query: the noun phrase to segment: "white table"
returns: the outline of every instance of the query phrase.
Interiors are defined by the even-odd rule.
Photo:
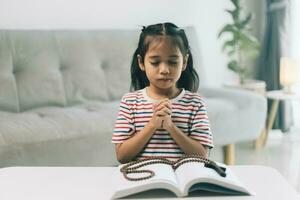
[[[46,200],[50,199],[61,200],[101,200],[110,199],[113,186],[110,181],[111,175],[116,168],[112,167],[10,167],[0,169],[0,200]],[[257,194],[254,196],[213,196],[189,197],[185,199],[208,199],[212,200],[227,199],[246,200],[250,199],[257,200],[299,200],[300,196],[280,174],[275,169],[262,166],[246,166],[229,166],[243,183]],[[148,199],[156,199],[164,197],[164,199],[177,199],[168,192],[154,193],[139,196],[141,200],[145,197]]]
[[[112,173],[117,168],[111,167],[10,167],[0,169],[0,200],[7,200],[75,200],[102,200],[109,199],[112,193],[113,186],[110,181]],[[218,199],[251,200],[300,200],[300,195],[289,184],[275,169],[263,166],[231,166],[231,168],[243,183],[257,194],[254,196],[212,196],[190,197],[185,199],[220,200]],[[153,194],[148,194],[141,197],[142,198],[147,197],[148,200],[163,197],[164,200],[169,199],[177,199],[169,193]]]

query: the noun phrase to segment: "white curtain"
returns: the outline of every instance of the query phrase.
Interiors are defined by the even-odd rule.
[[[300,63],[300,1],[298,0],[291,0],[291,49],[291,56],[295,59]],[[292,102],[293,109],[294,121],[295,128],[299,129],[300,131],[300,99]],[[300,83],[293,85],[293,89],[299,96],[300,94]]]

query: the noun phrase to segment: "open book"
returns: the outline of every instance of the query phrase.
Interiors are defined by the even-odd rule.
[[[164,189],[172,192],[179,197],[187,196],[191,192],[198,190],[220,193],[230,195],[253,195],[238,179],[226,165],[218,163],[218,165],[226,168],[226,177],[221,176],[213,169],[205,167],[203,163],[189,162],[180,166],[174,171],[171,165],[163,164],[153,164],[145,166],[139,169],[149,169],[155,173],[153,177],[149,179],[137,181],[132,181],[125,179],[119,168],[117,168],[113,178],[115,191],[111,199],[121,198],[147,191],[154,189]],[[130,177],[138,177],[142,174],[130,174]]]

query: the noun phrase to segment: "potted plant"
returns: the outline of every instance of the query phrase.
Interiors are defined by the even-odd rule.
[[[227,65],[228,69],[229,69],[238,74],[239,78],[239,81],[241,85],[245,84],[245,80],[251,76],[253,71],[248,65],[249,62],[254,59],[258,56],[259,52],[260,45],[258,40],[250,33],[249,22],[250,24],[252,17],[251,12],[246,15],[242,12],[243,10],[240,4],[240,0],[230,0],[234,7],[232,10],[226,9],[226,11],[231,15],[232,19],[232,23],[225,25],[218,34],[218,39],[226,33],[230,37],[225,40],[223,45],[222,50],[226,52],[229,58],[229,61]]]

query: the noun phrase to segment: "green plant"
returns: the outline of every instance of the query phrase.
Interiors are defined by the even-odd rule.
[[[225,32],[232,36],[229,39],[225,40],[222,49],[223,53],[225,51],[229,58],[229,63],[226,65],[229,69],[237,73],[239,76],[240,83],[243,84],[246,78],[247,78],[251,75],[252,71],[247,65],[251,59],[255,59],[258,55],[260,46],[259,41],[255,37],[251,35],[250,31],[249,24],[252,18],[252,14],[248,13],[246,16],[242,16],[242,8],[240,5],[240,0],[230,0],[235,7],[231,10],[225,9],[231,15],[233,22],[224,26],[218,34],[219,39]]]

